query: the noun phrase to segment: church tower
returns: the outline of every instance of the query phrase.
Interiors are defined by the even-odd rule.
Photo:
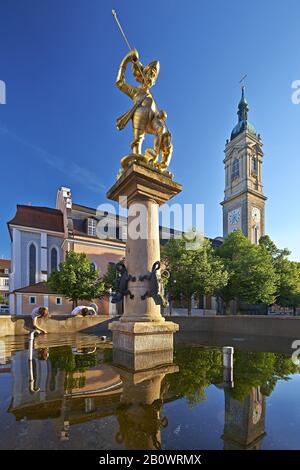
[[[263,195],[262,174],[262,164],[263,160],[262,141],[260,135],[256,133],[254,126],[248,120],[248,114],[249,108],[245,96],[245,89],[243,85],[242,90],[242,95],[238,107],[238,122],[231,134],[230,140],[226,141],[224,162],[225,170],[225,193],[224,200],[221,204],[223,207],[223,236],[225,237],[234,230],[241,229],[245,236],[253,243],[257,244],[260,237],[265,234],[265,202],[267,198]]]

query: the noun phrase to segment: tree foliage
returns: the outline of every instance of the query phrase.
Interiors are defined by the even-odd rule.
[[[107,268],[107,272],[104,274],[102,279],[104,284],[105,291],[108,295],[109,294],[116,291],[116,284],[118,277],[118,275],[115,263],[109,263]]]
[[[86,383],[86,377],[84,373],[86,371],[97,366],[99,362],[97,355],[97,352],[86,354],[74,355],[70,346],[62,346],[50,348],[49,357],[53,370],[58,369],[65,372],[64,388],[70,394],[74,388],[83,388]],[[77,375],[80,371],[81,375]]]
[[[66,254],[66,258],[64,262],[60,263],[58,270],[51,273],[48,283],[49,286],[53,291],[64,295],[73,302],[73,305],[77,305],[78,300],[86,300],[90,301],[102,296],[104,292],[104,284],[100,278],[99,270],[93,266],[85,253],[76,253],[71,251]]]
[[[217,253],[222,259],[229,274],[229,278],[228,282],[220,291],[221,298],[227,303],[231,300],[236,298],[242,301],[250,304],[263,303],[271,304],[275,302],[278,279],[272,260],[270,253],[260,245],[253,245],[243,234],[240,230],[232,232],[225,240],[223,244],[217,249]]]
[[[204,240],[203,244],[199,249],[193,250],[187,250],[184,239],[170,239],[167,244],[163,247],[162,254],[162,260],[166,268],[170,273],[167,289],[172,291],[172,295],[177,299],[181,293],[187,299],[188,303],[188,312],[190,315],[191,309],[191,297],[193,294],[202,295],[212,295],[219,289],[226,285],[228,276],[221,259],[215,253],[208,240]]]
[[[173,396],[184,397],[190,406],[194,406],[205,399],[205,390],[212,384],[219,386],[223,384],[223,361],[222,350],[218,348],[195,347],[191,348],[184,347],[175,349],[174,360],[179,367],[179,372],[166,376],[164,385],[167,390],[168,395]],[[272,394],[278,380],[289,380],[290,376],[300,372],[300,366],[293,363],[290,357],[282,354],[275,353],[240,351],[236,350],[234,354],[234,388],[230,390],[230,395],[237,400],[242,401],[250,394],[254,387],[260,387],[263,395],[268,396]]]
[[[260,246],[271,256],[273,267],[276,273],[277,277],[276,304],[277,303],[282,306],[286,306],[296,308],[300,303],[300,264],[289,260],[288,257],[290,253],[288,249],[279,249],[268,235],[261,237],[260,242]]]

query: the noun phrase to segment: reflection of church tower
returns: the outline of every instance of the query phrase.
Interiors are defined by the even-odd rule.
[[[231,393],[228,389],[224,389],[225,397],[225,416],[224,433],[222,437],[224,441],[224,450],[259,450],[261,445],[262,440],[266,434],[265,431],[265,404],[266,406],[265,396],[261,394],[259,385],[258,387],[253,387],[251,393],[241,401],[232,398]]]
[[[230,141],[226,142],[224,163],[225,167],[225,192],[224,201],[221,203],[223,207],[223,236],[225,237],[234,230],[241,229],[252,243],[258,243],[259,239],[265,232],[265,202],[267,198],[263,195],[262,176],[262,163],[263,159],[262,142],[259,134],[257,135],[256,131],[252,124],[248,121],[248,104],[245,97],[243,85],[241,99],[238,106],[238,122],[232,131]]]

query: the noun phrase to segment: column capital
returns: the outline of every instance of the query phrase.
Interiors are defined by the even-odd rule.
[[[163,174],[157,170],[144,163],[140,162],[138,163],[132,163],[124,172],[117,181],[110,189],[107,193],[107,198],[118,202],[120,197],[125,196],[127,197],[127,205],[134,199],[141,198],[154,200],[160,206],[182,191],[182,185],[173,181],[171,177]]]

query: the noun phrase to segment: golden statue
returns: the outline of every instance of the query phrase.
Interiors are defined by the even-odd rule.
[[[144,160],[161,171],[165,171],[167,169],[171,159],[173,147],[171,141],[171,134],[167,128],[166,121],[167,115],[165,111],[159,110],[153,96],[150,91],[155,84],[159,73],[160,66],[158,61],[153,61],[145,67],[141,64],[137,50],[133,49],[125,56],[120,65],[116,82],[116,86],[133,100],[133,104],[132,108],[117,119],[117,129],[123,130],[130,120],[132,121],[133,133],[133,140],[131,144],[132,154],[121,159],[121,167],[125,169],[130,161],[139,160]],[[132,73],[141,86],[133,86],[127,83],[125,79],[125,74],[127,66],[131,61],[132,65]],[[142,154],[142,144],[146,133],[154,136],[154,146],[150,149],[146,149],[144,157]],[[162,156],[159,162],[159,156]]]

